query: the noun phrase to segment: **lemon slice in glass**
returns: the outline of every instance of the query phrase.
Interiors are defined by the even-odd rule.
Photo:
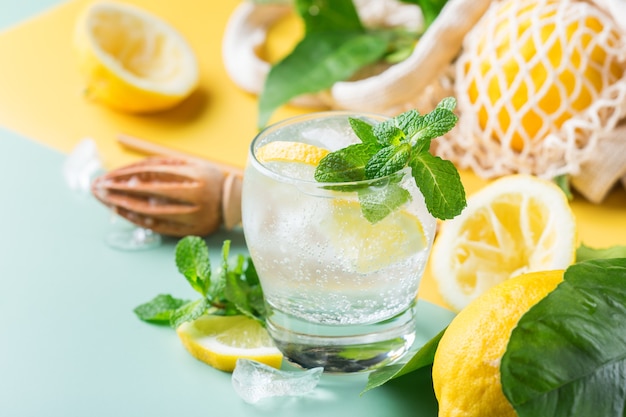
[[[89,98],[125,112],[138,113],[154,112],[171,108],[190,95],[197,85],[199,79],[197,62],[193,51],[186,41],[176,30],[163,20],[137,7],[125,4],[109,2],[91,4],[79,18],[75,30],[75,43],[80,69],[86,80],[86,94]]]
[[[473,299],[491,287],[514,276],[528,272],[559,269],[564,269],[574,262],[577,236],[575,219],[564,192],[550,181],[527,175],[509,175],[494,181],[468,198],[467,207],[459,216],[443,223],[439,233],[435,240],[431,256],[431,270],[443,298],[456,310],[461,310]]]
[[[232,316],[223,316],[205,315],[193,321],[181,324],[176,331],[181,341],[190,354],[199,360],[223,371],[232,372],[235,367],[237,359],[244,358],[257,361],[279,369],[282,361],[282,353],[277,349],[264,327],[256,321],[248,317],[240,315]]]
[[[321,225],[322,229],[330,238],[336,253],[352,261],[358,273],[366,273],[383,268],[393,263],[402,261],[427,248],[427,241],[421,222],[416,216],[404,210],[396,210],[378,222],[373,224],[365,218],[357,201],[343,200],[332,200],[332,212],[323,220]]]

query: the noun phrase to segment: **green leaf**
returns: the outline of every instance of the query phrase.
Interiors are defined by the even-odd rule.
[[[360,140],[365,144],[371,144],[376,145],[378,144],[378,140],[376,136],[373,132],[373,126],[363,120],[356,118],[349,118],[349,122],[352,129]]]
[[[211,283],[211,268],[208,250],[206,243],[202,238],[195,236],[186,236],[178,242],[175,251],[175,258],[177,267],[180,273],[184,275],[187,280],[196,291],[205,296]]]
[[[429,153],[422,152],[413,156],[409,163],[414,178],[418,187],[424,196],[427,208],[432,215],[440,219],[449,219],[455,217],[465,208],[466,204],[465,191],[458,172],[452,162],[440,158]]]
[[[380,178],[397,172],[406,167],[411,155],[411,146],[407,143],[396,146],[388,146],[379,150],[375,155],[371,157],[365,167],[365,177],[368,179]]]
[[[295,0],[294,7],[303,20],[306,34],[317,33],[322,33],[332,31],[346,31],[363,32],[364,28],[361,22],[352,0]]]
[[[406,136],[403,130],[398,126],[395,118],[393,118],[377,124],[373,127],[373,131],[377,138],[379,143],[383,146],[394,146],[399,144],[406,140]]]
[[[626,400],[626,257],[582,262],[569,267],[565,273],[564,282],[524,314],[513,331],[501,363],[501,378],[504,393],[520,417],[551,416],[586,417],[591,416],[614,417],[624,417]]]
[[[185,322],[192,321],[198,318],[206,313],[209,307],[209,303],[206,298],[202,298],[194,301],[189,302],[183,305],[171,313],[170,322],[171,327],[176,328]]]
[[[452,111],[442,107],[438,107],[431,112],[416,120],[415,124],[411,126],[411,131],[407,133],[410,143],[415,147],[417,152],[424,152],[429,150],[432,139],[442,136],[448,132],[456,125],[458,118]]]
[[[358,191],[359,201],[363,215],[369,222],[373,224],[381,220],[398,208],[410,200],[411,196],[409,192],[396,183],[392,182],[383,187],[369,187]]]
[[[425,30],[431,25],[438,16],[443,8],[447,2],[447,0],[400,0],[403,2],[418,5],[421,9],[424,19]]]
[[[316,168],[314,176],[316,181],[324,183],[343,182],[360,181],[365,179],[365,167],[370,158],[381,148],[378,145],[372,144],[359,143],[340,149],[325,156],[320,162]]]
[[[625,258],[626,258],[626,245],[617,245],[605,248],[596,249],[585,245],[586,244],[582,244],[577,248],[576,255],[576,261],[579,262],[595,259]]]
[[[384,33],[373,33],[369,34],[346,31],[316,32],[314,36],[306,36],[294,49],[290,54],[271,68],[265,82],[264,88],[259,99],[259,127],[265,126],[271,115],[279,106],[302,94],[318,92],[331,87],[335,82],[348,79],[359,69],[378,60],[387,51],[388,39]]]
[[[159,294],[150,301],[140,305],[133,310],[138,317],[141,320],[155,324],[169,325],[172,313],[183,305],[190,301],[175,298],[168,294]]]
[[[445,330],[445,328],[421,347],[406,363],[402,363],[381,368],[369,374],[367,384],[362,393],[382,385],[390,380],[425,367],[432,366],[436,350]]]

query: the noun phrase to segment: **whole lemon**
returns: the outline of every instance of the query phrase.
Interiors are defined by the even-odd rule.
[[[513,417],[517,415],[503,393],[500,378],[500,361],[505,351],[511,332],[523,314],[555,288],[563,279],[564,270],[552,270],[525,274],[505,281],[493,287],[474,300],[454,318],[441,339],[435,355],[432,372],[434,391],[439,403],[439,417]]]

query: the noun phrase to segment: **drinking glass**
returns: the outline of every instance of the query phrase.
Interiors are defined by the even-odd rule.
[[[305,368],[323,367],[325,372],[338,373],[368,371],[395,361],[409,349],[415,338],[415,307],[417,291],[432,246],[436,222],[425,206],[424,199],[408,169],[380,179],[346,183],[321,183],[314,180],[315,166],[306,163],[272,160],[264,162],[257,158],[257,150],[268,143],[276,141],[302,142],[334,151],[359,141],[349,125],[349,118],[360,118],[373,125],[387,119],[383,116],[330,110],[294,117],[265,128],[251,142],[243,184],[242,199],[242,216],[245,239],[263,288],[267,310],[267,330],[288,361]],[[364,217],[361,205],[363,201],[383,201],[399,187],[409,192],[410,200],[374,224]]]

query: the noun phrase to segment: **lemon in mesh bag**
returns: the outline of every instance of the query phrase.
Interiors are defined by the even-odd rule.
[[[493,3],[481,20],[466,37],[462,53],[456,63],[456,92],[461,113],[460,139],[447,150],[453,155],[443,155],[488,177],[515,172],[522,172],[548,176],[576,172],[592,150],[592,138],[604,129],[613,127],[626,108],[626,37],[610,15],[591,3],[571,0],[505,0]]]

